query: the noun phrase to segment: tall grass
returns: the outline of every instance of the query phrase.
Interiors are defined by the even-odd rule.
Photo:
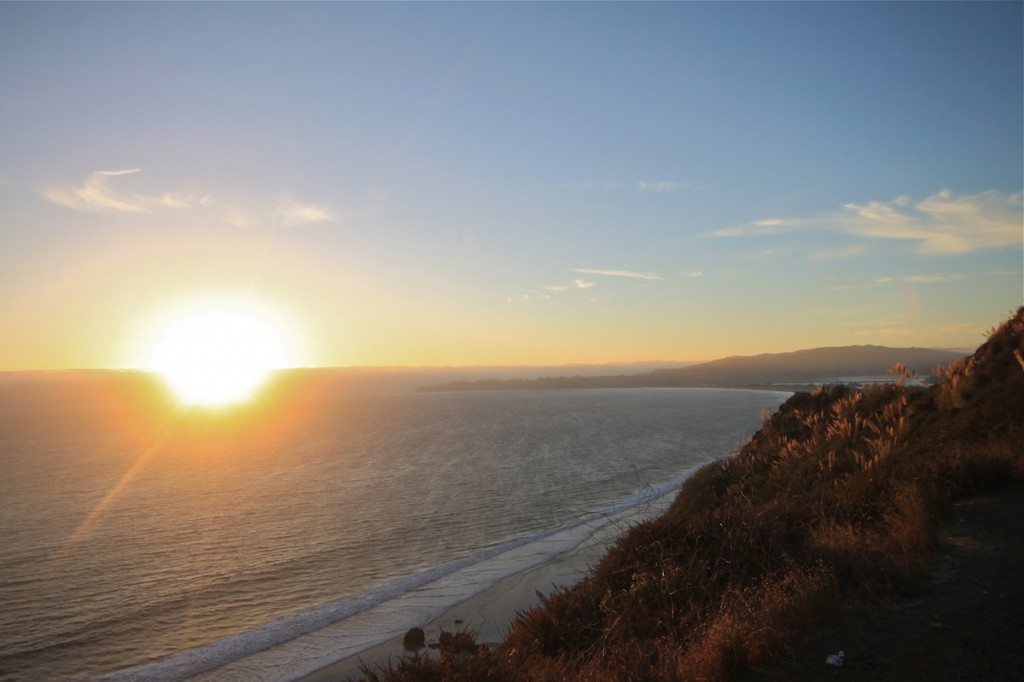
[[[928,389],[899,382],[860,390],[832,386],[792,396],[735,455],[701,469],[686,483],[665,515],[632,527],[579,585],[544,597],[540,606],[517,616],[503,644],[492,651],[477,647],[468,633],[443,633],[439,656],[412,656],[393,666],[363,672],[372,680],[720,680],[774,655],[800,634],[856,605],[888,600],[910,590],[925,576],[937,520],[954,499],[1024,481],[1024,308],[996,329],[972,357],[935,371],[942,383]],[[908,376],[904,368],[894,367],[896,376]]]

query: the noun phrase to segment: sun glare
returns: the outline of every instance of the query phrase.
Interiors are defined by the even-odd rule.
[[[180,400],[188,405],[221,406],[248,399],[273,370],[295,364],[282,329],[276,326],[274,316],[254,305],[230,301],[218,301],[176,310],[164,316],[153,333],[154,339],[147,346],[148,358],[143,364],[163,377]]]

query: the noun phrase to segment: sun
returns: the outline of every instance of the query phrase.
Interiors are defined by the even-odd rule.
[[[174,308],[159,316],[160,320],[151,333],[153,339],[146,347],[145,367],[160,374],[182,403],[212,407],[222,406],[248,399],[261,386],[274,369],[296,365],[287,340],[286,331],[269,311],[251,302],[217,299]]]

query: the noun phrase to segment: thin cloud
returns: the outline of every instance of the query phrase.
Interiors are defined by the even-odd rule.
[[[820,250],[807,256],[807,260],[814,262],[821,262],[852,257],[863,254],[866,250],[865,244],[852,244],[840,248]]]
[[[730,237],[757,235],[776,235],[809,228],[817,224],[815,221],[806,219],[801,220],[777,218],[768,218],[741,225],[724,228],[711,232],[711,236]]]
[[[623,270],[582,268],[572,268],[571,271],[587,274],[610,276],[617,277],[632,278],[655,281],[661,281],[665,278],[653,273],[646,273]]]
[[[968,275],[958,274],[922,274],[918,275],[907,275],[898,277],[882,276],[865,283],[833,286],[834,290],[855,290],[879,287],[894,284],[933,284],[958,281],[968,279]]]
[[[640,193],[664,193],[703,190],[706,186],[675,180],[657,180],[651,181],[642,179],[631,183],[610,180],[600,181],[590,180],[573,183],[565,183],[560,186],[565,190],[584,191],[602,191],[606,192],[621,191],[632,191]]]
[[[43,197],[52,202],[77,211],[110,214],[150,214],[160,208],[178,209],[187,208],[194,205],[193,199],[189,196],[167,193],[157,196],[120,191],[111,184],[110,178],[136,174],[141,172],[141,167],[109,171],[95,171],[88,176],[80,187],[50,188],[42,192]]]
[[[704,275],[703,271],[698,269],[694,269],[686,273],[686,276],[692,278],[698,278]]]
[[[950,274],[945,275],[916,275],[903,277],[901,281],[908,283],[919,283],[924,284],[957,281],[965,279],[966,275]]]
[[[834,285],[831,289],[839,291],[849,291],[873,288],[880,285],[873,283],[863,283],[861,284],[850,284]]]
[[[791,252],[791,248],[770,248],[747,253],[743,255],[743,258],[749,260],[762,260],[784,255],[785,255]]]
[[[273,206],[258,203],[247,206],[215,200],[212,196],[200,194],[195,195],[167,192],[159,195],[130,192],[117,186],[117,178],[141,173],[140,167],[127,169],[95,171],[88,176],[81,186],[49,188],[41,192],[43,197],[52,202],[80,212],[127,216],[152,215],[167,211],[193,211],[197,220],[203,219],[246,229],[266,224],[268,217],[276,217],[278,225],[291,226],[337,220],[334,212],[327,207],[303,203],[287,197],[279,200],[275,212]]]
[[[305,224],[331,221],[336,220],[329,210],[323,207],[303,204],[289,200],[281,201],[278,212],[283,225],[288,227]]]
[[[198,205],[203,209],[212,212],[218,220],[240,229],[249,229],[254,227],[259,222],[254,217],[249,215],[243,210],[237,206],[229,204],[222,203],[209,196],[203,196]]]
[[[549,300],[555,297],[570,291],[590,289],[596,286],[596,283],[580,278],[572,280],[571,284],[553,284],[544,286],[539,289],[530,290],[520,296],[522,301],[538,301]],[[511,296],[506,299],[511,303],[516,299]]]
[[[812,228],[819,228],[869,239],[902,240],[916,242],[916,252],[923,254],[961,254],[981,250],[1022,246],[1021,227],[1024,216],[1021,192],[1009,194],[994,190],[972,195],[956,195],[947,189],[917,202],[904,196],[888,201],[875,201],[864,204],[848,203],[840,210],[815,219],[801,218],[770,218],[714,231],[712,235],[727,237],[755,235],[770,235]]]
[[[612,181],[595,181],[590,180],[586,181],[573,183],[564,183],[560,186],[563,190],[586,191],[608,191],[621,190],[624,186],[620,183]]]
[[[551,294],[547,293],[534,291],[530,291],[521,295],[523,301],[543,300],[547,300],[551,298]]]
[[[698,187],[686,182],[672,181],[663,180],[653,181],[641,180],[634,184],[634,189],[639,192],[673,192],[698,189]]]

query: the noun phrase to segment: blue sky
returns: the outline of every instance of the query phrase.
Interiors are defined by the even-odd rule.
[[[846,344],[972,348],[1024,298],[1021,211],[1024,165],[1021,3],[923,3],[391,4],[322,3],[0,4],[0,318],[10,333],[0,340],[0,369],[131,366],[146,318],[180,298],[235,293],[272,305],[302,341],[298,364],[360,365],[517,364],[691,360]]]

